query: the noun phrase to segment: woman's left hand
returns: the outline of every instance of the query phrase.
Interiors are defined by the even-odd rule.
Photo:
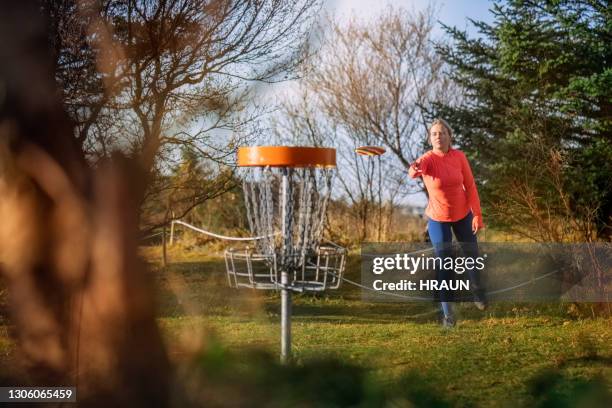
[[[474,235],[476,235],[479,229],[483,229],[484,228],[484,224],[482,222],[479,216],[474,216],[472,220],[472,231]]]

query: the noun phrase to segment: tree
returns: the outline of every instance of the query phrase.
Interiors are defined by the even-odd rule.
[[[348,136],[356,141],[371,141],[388,148],[405,169],[423,152],[427,129],[424,113],[433,101],[454,98],[450,83],[442,74],[445,65],[433,48],[431,31],[434,25],[434,9],[430,7],[424,11],[413,14],[401,9],[388,8],[385,13],[373,21],[361,24],[353,20],[346,26],[336,23],[331,26],[330,38],[326,42],[326,46],[313,61],[311,71],[306,78],[307,83],[318,99],[325,113],[345,130]]]
[[[111,127],[112,121],[108,111],[104,109],[112,96],[124,86],[118,77],[111,75],[103,76],[96,65],[97,50],[90,41],[92,20],[79,12],[78,2],[73,0],[40,0],[41,8],[47,20],[48,39],[53,63],[53,70],[65,109],[74,124],[75,137],[81,150],[90,156],[93,150],[90,134],[103,134]],[[110,153],[106,142],[99,147],[107,158]],[[101,12],[106,14],[110,3],[107,1],[100,5]]]
[[[321,107],[311,102],[317,98],[306,88],[302,87],[299,100],[285,103],[277,116],[273,120],[272,129],[280,143],[319,146],[332,146],[336,148],[338,165],[336,179],[336,188],[332,200],[339,200],[347,202],[348,206],[338,205],[333,206],[348,214],[349,222],[328,223],[328,233],[338,236],[345,235],[352,239],[357,239],[361,242],[367,239],[384,240],[388,237],[389,225],[393,210],[393,204],[386,206],[384,201],[394,203],[406,183],[406,178],[394,179],[382,169],[390,166],[388,157],[365,158],[356,154],[354,150],[357,144],[375,144],[374,140],[362,139],[357,142],[343,132],[339,125],[320,112],[314,111]]]
[[[78,126],[77,138],[90,158],[95,161],[108,156],[113,150],[121,150],[141,163],[143,177],[147,178],[147,196],[152,197],[160,194],[168,188],[162,175],[167,174],[179,155],[180,149],[189,148],[208,160],[219,163],[217,172],[224,171],[222,167],[233,162],[230,158],[236,147],[252,136],[254,122],[261,110],[252,103],[250,83],[276,81],[290,78],[295,67],[304,56],[304,45],[312,17],[318,6],[318,0],[283,1],[269,0],[160,0],[156,1],[118,0],[93,1],[50,0],[43,3],[47,14],[57,20],[50,36],[55,52],[58,83],[64,88],[64,102]],[[193,198],[214,196],[226,190],[221,190],[205,195],[199,191]]]
[[[239,181],[235,176],[233,167],[225,166],[219,170],[216,166],[189,147],[185,147],[180,151],[181,156],[176,165],[171,168],[169,174],[164,174],[161,170],[153,179],[155,184],[147,190],[141,209],[142,217],[152,226],[166,225],[171,219],[181,219],[187,216],[197,208],[205,205],[207,201],[212,200],[234,190],[239,185]]]
[[[360,234],[362,240],[366,238],[368,226],[377,226],[370,238],[381,239],[390,228],[392,217],[399,201],[408,194],[422,191],[422,184],[408,188],[407,168],[425,149],[427,126],[424,114],[433,101],[443,99],[454,99],[452,84],[442,75],[444,64],[433,48],[431,31],[434,25],[434,10],[430,8],[418,13],[410,13],[402,9],[388,8],[384,14],[371,22],[360,22],[354,19],[345,24],[335,21],[330,21],[328,30],[317,53],[304,68],[301,97],[285,106],[282,118],[278,120],[279,133],[301,135],[315,145],[323,142],[337,147],[339,159],[338,180],[341,194],[350,204],[354,219],[361,225]],[[361,145],[382,145],[391,153],[378,158],[364,158],[355,154],[354,148]]]
[[[78,383],[80,403],[93,406],[166,406],[169,398],[169,363],[155,319],[151,278],[137,253],[139,240],[137,214],[142,178],[138,176],[138,164],[119,155],[112,157],[92,170],[84,158],[55,87],[53,63],[45,36],[45,28],[37,2],[4,2],[0,14],[0,35],[12,41],[0,41],[0,52],[6,59],[0,67],[0,82],[6,84],[0,106],[0,215],[5,221],[0,226],[0,272],[9,290],[11,316],[19,349],[19,359],[27,368],[28,378],[14,378],[15,384],[30,381],[37,385],[56,386]]]
[[[493,23],[473,22],[480,31],[482,38],[469,38],[467,34],[455,28],[445,27],[453,40],[452,45],[439,45],[438,50],[450,67],[450,74],[463,90],[466,97],[462,103],[456,105],[440,103],[429,113],[448,118],[455,128],[459,142],[471,157],[483,187],[482,195],[488,217],[497,226],[536,240],[592,240],[595,235],[602,240],[612,240],[612,98],[611,39],[610,10],[606,1],[525,1],[513,0],[505,3],[496,2],[492,9],[495,19]]]
[[[92,2],[79,2],[79,13],[86,15],[87,41],[95,57],[98,78],[104,85],[109,78],[122,85],[118,91],[111,94],[99,113],[112,112],[109,129],[122,127],[127,132],[110,153],[94,164],[87,160],[73,122],[64,110],[66,98],[86,94],[83,89],[63,93],[57,89],[58,62],[67,62],[66,69],[79,69],[60,51],[64,45],[49,47],[49,32],[65,30],[44,25],[38,1],[2,2],[0,33],[0,54],[6,59],[0,66],[0,216],[5,221],[0,224],[0,271],[9,291],[11,316],[22,362],[29,368],[27,379],[15,378],[13,383],[22,384],[27,380],[43,386],[78,385],[79,403],[94,406],[165,406],[169,404],[170,376],[169,362],[155,318],[154,295],[150,273],[138,255],[140,207],[160,154],[168,153],[163,149],[172,126],[167,122],[178,114],[177,109],[189,100],[198,101],[188,113],[206,111],[211,94],[202,100],[196,90],[207,83],[214,92],[219,89],[211,75],[237,76],[262,80],[273,79],[277,73],[279,54],[265,54],[283,46],[298,25],[295,20],[281,20],[291,26],[280,39],[276,30],[283,10],[296,11],[293,3],[248,1],[197,3],[204,8],[192,8],[196,2],[105,2],[103,10]],[[214,39],[209,48],[196,54],[193,48],[207,35]],[[91,127],[86,135],[105,140],[100,128]],[[191,63],[200,64],[196,70],[174,71],[163,67],[187,67]],[[88,102],[83,102],[84,117],[96,116]],[[69,3],[57,2],[53,5],[69,5],[68,12],[75,11]],[[88,56],[73,59],[87,65]],[[234,102],[236,88],[227,95]]]

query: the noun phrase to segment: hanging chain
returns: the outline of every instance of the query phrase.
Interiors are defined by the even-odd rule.
[[[320,241],[325,219],[325,214],[331,193],[332,180],[334,173],[332,169],[308,168],[295,169],[267,167],[263,168],[250,168],[245,173],[243,186],[248,225],[254,235],[267,237],[256,242],[258,252],[268,255],[279,255],[280,266],[292,269],[297,268],[305,262],[305,258],[316,251]],[[286,177],[285,186],[283,191],[283,176]]]

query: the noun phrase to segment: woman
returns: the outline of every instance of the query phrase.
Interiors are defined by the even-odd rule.
[[[422,177],[429,197],[426,213],[428,217],[428,233],[437,257],[445,258],[452,255],[451,246],[453,232],[459,242],[466,257],[478,257],[476,232],[484,227],[478,193],[468,161],[464,153],[451,147],[452,139],[452,130],[444,119],[435,119],[429,129],[429,142],[433,148],[410,165],[409,174],[411,178]],[[470,281],[470,287],[473,291],[476,305],[481,311],[487,307],[477,270],[473,268],[467,270]],[[450,303],[451,295],[448,290],[440,290],[440,298],[443,315],[443,326],[452,327],[455,323]],[[451,279],[451,271],[440,269],[436,271],[438,281]]]

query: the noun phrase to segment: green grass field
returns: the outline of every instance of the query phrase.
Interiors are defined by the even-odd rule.
[[[499,401],[506,401],[510,407],[519,404],[533,405],[538,381],[557,376],[562,379],[551,392],[573,392],[573,388],[590,379],[612,379],[611,319],[584,317],[566,312],[571,306],[564,304],[520,304],[498,303],[483,313],[470,304],[462,304],[458,306],[459,323],[455,329],[445,330],[438,325],[437,307],[431,303],[362,303],[360,289],[345,284],[340,290],[317,296],[307,294],[294,296],[293,323],[293,351],[298,364],[329,357],[362,367],[378,382],[393,384],[415,374],[452,405],[467,406],[473,405],[486,406],[499,405]],[[277,356],[279,350],[279,295],[274,293],[230,289],[227,284],[223,260],[218,258],[178,258],[175,253],[174,261],[165,273],[160,272],[161,288],[160,320],[170,344],[179,344],[181,337],[194,341],[188,333],[212,333],[228,349],[237,352],[249,348],[262,348]],[[353,255],[348,264],[347,277],[359,281],[359,258]]]
[[[412,401],[426,401],[425,394],[434,399],[428,405],[471,406],[560,406],[573,406],[575,401],[609,403],[612,370],[611,319],[568,313],[569,305],[495,303],[485,312],[480,312],[470,304],[461,304],[457,309],[459,320],[456,328],[446,331],[438,325],[436,307],[433,303],[363,303],[359,289],[345,285],[339,291],[318,295],[295,295],[293,314],[293,351],[297,366],[309,366],[318,361],[334,360],[364,374],[368,383],[401,395],[404,391],[412,396]],[[177,366],[184,366],[203,350],[220,349],[223,356],[231,356],[247,365],[249,352],[263,351],[269,364],[274,365],[279,351],[279,297],[277,293],[230,289],[227,284],[224,261],[220,258],[171,253],[171,264],[165,270],[158,265],[158,249],[146,250],[158,282],[159,320],[171,358]],[[13,347],[7,336],[7,320],[0,322],[0,352],[4,361],[10,360]],[[346,276],[359,281],[359,258],[351,256]]]

